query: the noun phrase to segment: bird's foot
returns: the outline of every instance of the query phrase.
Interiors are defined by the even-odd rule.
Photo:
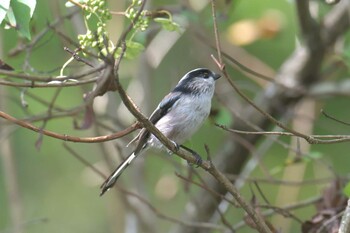
[[[192,154],[195,158],[195,162],[193,163],[189,162],[187,163],[191,166],[196,165],[196,167],[198,167],[202,165],[203,161],[200,155],[197,153],[193,151],[192,150]]]
[[[173,144],[175,148],[176,153],[180,148],[180,145],[175,142],[176,141],[171,141]],[[174,154],[172,153],[174,152],[170,151],[171,154]]]
[[[198,167],[201,166],[203,161],[201,157],[198,153],[191,149],[185,146],[181,145],[181,147],[189,152],[195,157],[195,161],[194,163],[188,162],[188,163],[190,166],[195,165]]]

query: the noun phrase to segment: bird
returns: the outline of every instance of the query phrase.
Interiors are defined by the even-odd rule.
[[[166,137],[174,143],[177,148],[181,147],[191,152],[197,158],[198,166],[202,162],[199,155],[189,148],[181,145],[186,141],[200,128],[210,113],[211,107],[211,103],[215,88],[215,82],[222,76],[206,68],[198,68],[190,71],[183,76],[173,90],[169,94],[165,96],[151,115],[149,119]],[[112,173],[101,186],[100,197],[113,186],[123,172],[132,162],[135,158],[149,148],[166,149],[164,145],[151,133],[147,129],[143,128],[136,137],[131,142],[137,141],[137,145],[133,151]]]

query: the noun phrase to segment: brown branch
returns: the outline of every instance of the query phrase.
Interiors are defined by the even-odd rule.
[[[217,25],[216,10],[215,0],[211,0],[211,6],[212,18],[214,26],[214,33],[216,46],[216,50],[218,55],[219,61],[218,59],[219,64],[223,65],[223,62],[221,52],[221,46],[219,34]],[[224,68],[220,66],[219,66],[220,69]]]
[[[334,177],[318,178],[307,180],[299,181],[281,180],[273,178],[260,178],[252,177],[248,177],[243,179],[248,182],[255,182],[264,183],[272,185],[292,186],[296,186],[313,185],[328,183],[333,180],[334,180]],[[242,177],[238,175],[226,174],[227,177],[233,182],[241,178],[242,180]],[[345,181],[349,180],[344,178]]]
[[[81,73],[81,74],[62,77],[52,76],[32,75],[25,74],[12,71],[9,71],[0,69],[0,78],[4,78],[1,76],[16,78],[21,80],[25,80],[35,82],[43,82],[45,83],[53,81],[63,81],[71,79],[78,80],[89,75],[94,74],[101,71],[106,68],[106,65],[102,63],[103,64],[101,64],[95,68],[90,69]]]
[[[67,47],[64,47],[64,50],[71,54],[74,59],[79,62],[81,62],[93,68],[94,68],[94,65],[92,63],[85,59],[81,57],[77,54],[79,51],[79,49],[77,49],[74,51],[73,51]]]
[[[212,174],[215,179],[226,188],[228,192],[232,195],[249,216],[256,225],[256,229],[260,232],[271,232],[271,231],[266,224],[264,220],[260,214],[256,212],[254,208],[247,202],[244,199],[229,179],[214,166],[212,164],[211,168],[208,170],[210,174]]]
[[[350,123],[346,122],[342,120],[340,120],[334,117],[327,113],[322,109],[321,108],[321,113],[326,117],[332,120],[345,125],[350,126]]]
[[[195,181],[187,178],[178,173],[175,173],[176,176],[181,179],[185,181],[186,182],[193,184],[205,190],[210,193],[214,196],[217,196],[226,201],[232,205],[237,207],[238,205],[238,204],[227,198],[223,195],[220,195],[222,194],[216,192],[216,191],[209,188],[205,185]]]
[[[24,128],[26,128],[35,132],[41,133],[47,136],[51,137],[65,141],[75,142],[82,143],[96,143],[110,141],[115,139],[120,138],[134,131],[139,128],[139,124],[137,123],[134,124],[125,129],[115,133],[108,135],[93,137],[81,137],[71,136],[64,134],[60,134],[47,130],[42,129],[33,125],[29,123],[15,118],[1,111],[0,112],[0,117],[5,119]]]
[[[309,3],[311,1],[307,0],[297,0],[296,3],[297,13],[299,21],[299,23],[302,34],[308,45],[308,47],[312,49],[318,47],[317,43],[321,43],[320,40],[321,39],[319,26],[317,22],[315,21],[311,15]]]
[[[294,88],[300,88],[308,92],[311,85],[320,81],[321,75],[319,75],[325,52],[330,46],[333,46],[337,39],[344,34],[349,27],[349,17],[348,10],[350,5],[349,1],[341,1],[338,5],[334,6],[332,10],[325,16],[321,43],[315,42],[315,44],[321,44],[321,48],[310,53],[306,45],[302,45],[296,48],[294,52],[282,65],[275,78],[276,82],[284,83],[292,88],[290,89],[282,88],[278,85],[271,83],[265,91],[259,94],[259,98],[256,101],[256,105],[272,116],[282,117],[300,100],[307,95],[293,91]],[[233,174],[238,175],[250,157],[249,152],[245,147],[232,140],[232,137],[228,137],[226,141],[227,145],[215,156],[218,169],[226,174]],[[200,205],[196,205],[194,200],[189,203],[193,206],[193,211],[183,213],[183,218],[195,221],[210,221],[217,208],[217,202],[210,201],[206,196],[205,191],[201,191],[196,195],[202,199]],[[266,130],[274,124],[263,115],[257,114],[255,108],[250,105],[240,111],[242,118],[262,129]],[[252,130],[242,121],[236,118],[231,128],[246,131]],[[222,194],[227,193],[227,190],[213,181],[207,183],[210,188]],[[263,136],[259,135],[240,135],[252,144],[254,144]],[[190,229],[181,228],[176,231],[178,233],[192,233],[197,232]],[[220,67],[223,65],[218,62]],[[192,214],[195,211],[196,215]]]
[[[220,64],[212,54],[213,59],[221,70],[224,75],[224,76],[231,86],[238,94],[240,96],[253,107],[260,113],[270,121],[274,124],[296,136],[300,137],[304,139],[311,144],[315,144],[319,143],[319,141],[314,139],[313,137],[306,135],[288,127],[274,117],[266,111],[264,110],[256,104],[245,94],[240,89],[235,83],[226,71],[225,66],[224,64]]]
[[[176,146],[159,131],[146,117],[142,115],[132,103],[129,98],[126,94],[118,80],[117,83],[119,94],[123,102],[130,112],[138,119],[141,124],[155,136],[156,136],[158,140],[170,150],[175,153],[182,158],[186,160],[190,163],[195,164],[197,158],[187,151],[181,148],[177,150]],[[227,177],[216,169],[211,163],[207,161],[203,161],[203,163],[199,166],[206,170],[222,185],[233,195],[236,200],[240,205],[249,215],[257,225],[260,232],[271,232],[258,215],[250,205],[244,199],[237,190]]]
[[[175,153],[182,158],[186,160],[190,163],[195,164],[197,158],[187,151],[181,148],[178,148],[155,127],[136,107],[133,103],[130,98],[125,92],[122,86],[119,81],[118,75],[118,71],[120,62],[124,55],[126,50],[125,40],[127,32],[126,34],[118,43],[120,43],[122,47],[121,53],[118,59],[115,63],[114,70],[116,79],[116,83],[119,95],[124,104],[127,108],[138,120],[143,126],[145,128],[151,132],[158,140],[170,150]],[[216,169],[209,161],[204,161],[200,166],[214,176],[214,178],[230,192],[234,196],[237,201],[248,214],[256,224],[258,228],[261,232],[270,232],[270,231],[263,221],[260,218],[251,206],[246,202],[233,185],[227,177]],[[128,30],[130,27],[125,31],[128,32],[132,29]],[[138,13],[142,12],[140,7],[140,9]]]
[[[232,129],[230,129],[226,126],[218,124],[214,124],[218,127],[224,130],[229,132],[238,134],[255,135],[271,135],[299,137],[299,136],[292,133],[286,132],[282,132],[272,131],[274,132],[268,131],[260,131],[256,132],[252,131],[247,131]],[[310,137],[314,138],[315,144],[328,144],[345,142],[349,142],[350,140],[350,135],[311,135],[308,137]],[[321,140],[318,138],[334,138],[330,140]],[[340,121],[342,123],[346,123],[341,121]]]
[[[193,164],[196,162],[196,157],[194,156],[186,150],[180,148],[177,150],[176,146],[157,129],[147,118],[140,113],[130,100],[130,97],[127,96],[118,79],[117,80],[117,84],[120,96],[123,102],[130,112],[138,119],[141,124],[155,136],[156,136],[158,140],[170,150],[175,153],[182,158]],[[244,199],[237,190],[227,177],[213,166],[213,164],[208,161],[203,161],[203,163],[199,166],[206,170],[222,185],[233,195],[236,200],[240,205],[248,214],[256,224],[260,232],[271,232],[258,215],[250,205]]]
[[[142,126],[148,130],[165,146],[170,150],[189,162],[189,163],[196,164],[196,157],[186,150],[182,148],[178,148],[153,125],[138,109],[131,99],[126,93],[119,80],[119,78],[116,78],[116,83],[118,90],[119,95],[122,101],[131,114],[133,114],[136,118],[142,125]],[[204,161],[200,166],[207,170],[210,168],[210,164],[208,161]],[[125,52],[126,48],[124,41],[122,44],[122,51],[120,56],[120,60]],[[121,60],[117,61],[117,66],[119,65],[120,61]],[[114,76],[118,77],[118,73]]]
[[[315,197],[308,199],[304,200],[294,204],[290,204],[279,208],[279,209],[283,209],[285,211],[289,211],[297,209],[304,208],[319,202],[323,200],[322,197],[318,196],[319,197]],[[271,216],[277,214],[277,213],[274,209],[270,209],[270,210],[263,211],[262,214],[265,217]],[[246,225],[245,221],[241,221],[234,226],[234,229],[237,230],[245,226]]]
[[[6,81],[1,81],[0,79],[0,85],[6,86],[17,87],[37,88],[49,88],[62,87],[66,87],[81,86],[87,84],[94,83],[99,79],[96,77],[93,78],[81,81],[73,82],[61,82],[61,80],[57,81],[58,82],[46,83],[35,83],[34,81],[25,83],[10,82]]]

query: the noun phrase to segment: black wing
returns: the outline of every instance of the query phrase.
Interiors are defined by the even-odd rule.
[[[156,123],[171,110],[172,106],[180,99],[181,94],[178,92],[171,92],[171,93],[166,96],[165,96],[156,109],[151,115],[149,118],[150,121],[154,124]]]
[[[148,119],[154,124],[155,124],[164,116],[169,112],[176,102],[180,99],[181,95],[181,93],[177,92],[172,92],[165,96],[156,109],[151,115]],[[143,149],[146,147],[146,143],[149,135],[149,133],[146,129],[142,129],[138,135],[135,139],[138,139],[138,144],[135,150],[136,155],[137,154]]]

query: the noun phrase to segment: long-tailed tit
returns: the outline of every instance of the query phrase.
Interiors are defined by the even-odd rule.
[[[186,149],[198,156],[195,152],[188,148],[181,145],[188,139],[198,130],[210,113],[211,105],[211,101],[214,93],[215,85],[215,81],[221,77],[220,75],[215,73],[208,69],[203,68],[199,68],[191,71],[184,75],[175,88],[169,94],[165,96],[156,109],[151,115],[149,119],[163,134],[177,145]],[[138,140],[136,148],[115,170],[101,186],[101,196],[114,185],[121,174],[136,157],[142,152],[151,147],[164,148],[162,144],[154,135],[149,133],[146,129],[142,129],[138,135],[134,140]],[[197,162],[202,162],[199,157]]]

